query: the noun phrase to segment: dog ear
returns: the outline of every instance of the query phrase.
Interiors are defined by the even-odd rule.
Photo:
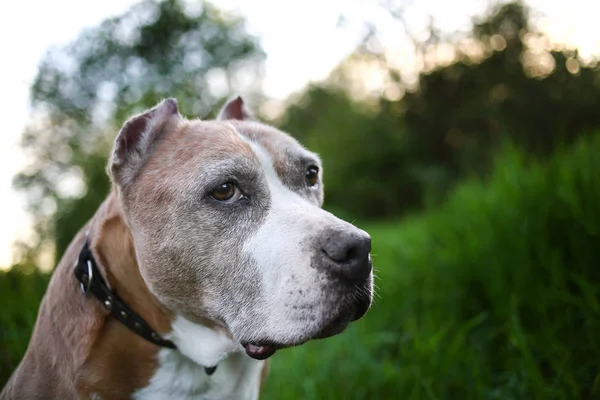
[[[168,125],[178,121],[182,118],[178,110],[178,105],[176,99],[169,98],[164,100],[154,107],[140,114],[133,116],[124,124],[115,140],[113,153],[109,167],[113,180],[122,185],[128,182],[145,161],[163,132],[165,131]]]
[[[248,109],[245,105],[243,100],[241,96],[238,96],[227,101],[220,111],[218,115],[217,120],[253,120],[255,119],[252,113]]]

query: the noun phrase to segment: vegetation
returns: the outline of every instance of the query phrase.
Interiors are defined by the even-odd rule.
[[[358,51],[325,83],[309,88],[297,103],[291,104],[279,124],[323,156],[326,177],[336,177],[327,181],[327,204],[356,218],[394,218],[415,210],[440,204],[454,184],[471,175],[486,177],[489,173],[493,156],[507,139],[528,154],[544,157],[555,149],[600,126],[599,100],[600,96],[600,63],[579,61],[576,50],[542,44],[550,41],[531,27],[526,8],[519,2],[498,5],[486,16],[475,21],[470,34],[445,38],[432,34],[428,44],[416,43],[422,50],[421,58],[428,69],[420,73],[415,86],[399,71],[390,66],[385,54]],[[373,98],[355,97],[348,89],[361,83],[354,71],[356,64],[379,70],[385,77],[385,88],[405,95],[400,100],[379,93]],[[452,64],[435,64],[435,56],[440,48],[450,49],[455,54]]]
[[[0,272],[0,299],[2,306],[0,313],[0,387],[4,387],[5,383],[24,355],[37,316],[38,308],[49,280],[49,275],[35,271],[25,271],[21,268],[15,267],[6,272]]]

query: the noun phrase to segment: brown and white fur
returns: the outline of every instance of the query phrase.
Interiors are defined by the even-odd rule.
[[[108,169],[114,189],[87,225],[75,237],[55,271],[41,305],[27,353],[0,395],[0,400],[17,399],[257,399],[268,366],[255,351],[265,351],[268,358],[275,350],[334,335],[365,313],[372,301],[372,279],[369,236],[363,231],[321,209],[324,195],[320,159],[285,133],[254,120],[239,97],[227,102],[216,121],[187,120],[179,114],[176,101],[171,98],[126,122],[117,137]],[[85,232],[89,232],[92,252],[109,286],[158,333],[177,344],[177,349],[160,348],[133,333],[109,315],[97,299],[82,294],[71,269],[83,244]],[[224,201],[213,194],[225,184],[235,189],[232,197]],[[319,177],[307,182],[307,168]],[[207,375],[204,368],[218,366],[214,375]]]

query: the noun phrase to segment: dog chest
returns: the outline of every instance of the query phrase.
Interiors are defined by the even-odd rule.
[[[150,381],[148,386],[139,390],[132,397],[137,400],[152,400],[167,399],[171,400],[222,399],[257,399],[259,394],[260,376],[263,363],[249,358],[240,352],[233,353],[219,363],[218,367],[212,375],[207,374],[204,366],[199,365],[179,352],[168,349],[162,349],[159,353],[159,366]]]

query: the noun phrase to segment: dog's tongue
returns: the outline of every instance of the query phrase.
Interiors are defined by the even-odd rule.
[[[268,358],[273,355],[276,351],[275,347],[268,345],[261,345],[247,344],[244,345],[247,355],[255,359],[259,360],[263,360]]]

